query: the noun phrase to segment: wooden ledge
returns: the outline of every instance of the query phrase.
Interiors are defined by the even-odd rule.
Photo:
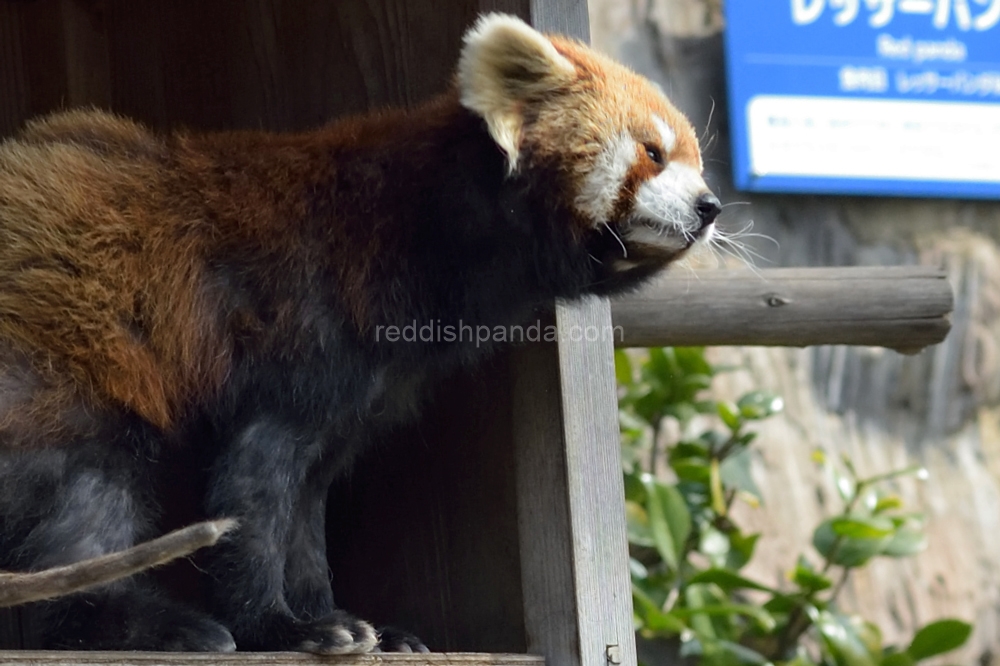
[[[347,655],[318,655],[291,652],[261,653],[248,652],[218,653],[105,652],[97,651],[55,651],[8,650],[0,652],[0,663],[4,666],[314,666],[322,665],[347,666],[378,666],[382,664],[404,666],[544,666],[545,660],[540,656],[517,654],[464,653],[442,653],[420,654],[398,653]]]
[[[949,315],[953,308],[953,293],[943,270],[922,266],[889,267],[795,268],[752,270],[705,270],[692,275],[676,270],[639,293],[611,302],[616,347],[688,346],[804,346],[833,344],[880,346],[911,354],[943,340],[950,329]]]

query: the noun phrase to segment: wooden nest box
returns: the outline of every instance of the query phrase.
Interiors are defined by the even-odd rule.
[[[441,388],[422,423],[371,453],[335,491],[327,536],[337,604],[378,625],[393,624],[419,635],[434,651],[545,655],[552,666],[635,662],[610,337],[602,345],[536,346],[499,357],[474,375],[458,377]],[[107,108],[155,127],[304,129],[335,117],[391,105],[412,105],[446,88],[453,74],[464,30],[484,11],[515,13],[540,29],[588,38],[586,0],[371,0],[268,0],[252,3],[98,0],[0,0],[0,137],[12,134],[30,117],[56,109],[81,106]],[[51,662],[140,663],[144,656],[10,652],[0,653],[0,664]],[[30,636],[30,617],[6,610],[0,617],[0,648],[20,648]],[[611,325],[607,303],[594,301],[580,308],[559,308],[558,325],[581,323]],[[241,655],[159,655],[157,663],[245,661]],[[462,663],[496,663],[504,657],[480,655]],[[510,663],[539,663],[541,658],[509,657]],[[316,661],[312,656],[288,656],[291,661]],[[439,658],[420,656],[421,663],[434,663]]]

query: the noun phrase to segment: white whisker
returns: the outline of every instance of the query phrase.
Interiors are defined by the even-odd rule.
[[[628,259],[628,253],[625,245],[623,241],[608,223],[604,222],[603,224],[611,234],[619,243],[623,251],[623,258]]]

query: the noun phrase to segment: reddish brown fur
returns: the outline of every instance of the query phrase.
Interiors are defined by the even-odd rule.
[[[31,122],[20,135],[0,146],[0,338],[12,347],[0,369],[0,382],[12,383],[21,374],[21,391],[0,401],[0,425],[13,434],[30,429],[35,435],[65,428],[74,410],[125,406],[160,428],[169,429],[192,402],[210,396],[227,376],[231,346],[222,333],[222,322],[206,276],[206,262],[237,249],[267,258],[276,276],[289,271],[332,271],[341,288],[337,294],[361,330],[370,326],[368,276],[382,261],[392,261],[391,235],[374,228],[329,228],[326,233],[343,239],[330,255],[300,261],[311,252],[300,244],[310,235],[289,225],[309,223],[304,210],[312,184],[335,177],[330,152],[392,142],[394,135],[425,124],[446,124],[461,110],[453,93],[401,119],[402,111],[348,119],[312,133],[275,135],[255,131],[206,134],[183,133],[161,138],[130,121],[100,112],[74,111]],[[237,314],[243,326],[259,333],[265,326],[249,312]]]

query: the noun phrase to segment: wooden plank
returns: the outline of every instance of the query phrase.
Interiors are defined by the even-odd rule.
[[[562,408],[558,350],[554,346],[537,343],[518,350],[513,357],[513,381],[511,387],[513,402],[513,438],[515,446],[522,587],[527,648],[529,652],[545,655],[549,666],[577,666],[580,662],[581,644],[576,591],[566,452]]]
[[[945,273],[937,268],[918,266],[892,267],[867,267],[768,269],[755,272],[722,270],[704,271],[692,276],[673,273],[635,295],[611,303],[617,346],[629,347],[704,345],[801,346],[832,344],[883,346],[910,354],[944,339],[950,329],[949,315],[953,307],[953,294]]]
[[[582,664],[597,666],[608,663],[628,666],[636,663],[623,486],[612,338],[605,334],[611,330],[610,307],[605,299],[592,298],[582,303],[557,306],[556,313],[560,336],[559,351],[562,404],[565,432],[577,600],[582,642]]]
[[[609,664],[636,664],[628,567],[627,545],[611,337],[597,334],[612,329],[608,301],[594,298],[579,304],[557,306],[556,321],[561,337],[557,347],[536,344],[519,351],[513,385],[522,575],[528,652],[543,654],[550,666],[605,666]]]
[[[314,655],[302,653],[179,653],[48,651],[0,651],[0,664],[7,666],[254,666],[308,666],[312,665],[353,666],[480,666],[545,666],[542,658],[528,655],[484,653],[385,654],[351,655]]]

